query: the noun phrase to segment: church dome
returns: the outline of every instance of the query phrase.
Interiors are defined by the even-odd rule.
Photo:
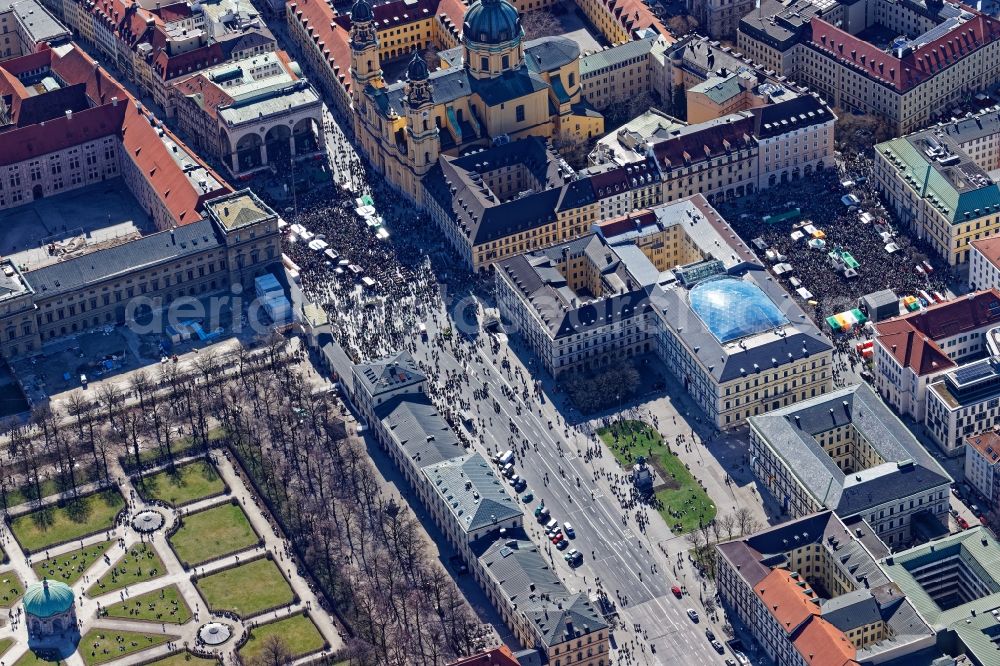
[[[466,12],[463,29],[463,39],[482,44],[497,45],[506,43],[521,37],[523,33],[517,9],[507,0],[477,0]]]
[[[71,588],[62,582],[51,580],[43,580],[28,587],[23,597],[23,604],[26,613],[39,618],[47,618],[64,613],[74,606],[74,595]]]
[[[410,81],[421,81],[429,79],[429,70],[427,65],[423,58],[421,57],[419,52],[415,52],[413,57],[407,68],[407,79]]]
[[[374,20],[374,16],[372,7],[368,0],[357,0],[352,7],[350,14],[352,23],[367,22]]]

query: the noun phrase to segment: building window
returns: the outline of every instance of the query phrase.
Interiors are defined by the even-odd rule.
[[[481,70],[488,70],[489,68],[489,61],[488,57],[481,57]]]
[[[523,122],[525,119],[525,109],[524,105],[517,105],[516,110],[516,122]]]

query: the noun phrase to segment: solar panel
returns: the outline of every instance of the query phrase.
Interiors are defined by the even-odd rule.
[[[959,385],[963,385],[989,377],[994,375],[994,370],[991,364],[985,363],[977,363],[958,368],[955,372],[954,376]]]

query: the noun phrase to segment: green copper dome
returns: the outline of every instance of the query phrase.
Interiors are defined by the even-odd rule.
[[[23,596],[23,603],[25,611],[31,615],[42,618],[46,618],[63,613],[73,607],[74,601],[74,594],[70,587],[62,582],[51,580],[43,580],[43,581],[31,584]]]

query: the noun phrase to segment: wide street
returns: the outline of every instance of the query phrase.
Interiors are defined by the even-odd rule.
[[[618,609],[622,630],[615,633],[617,648],[629,647],[638,664],[721,663],[724,658],[714,651],[703,633],[708,625],[722,637],[721,624],[710,625],[700,601],[700,579],[687,562],[688,541],[671,533],[657,513],[648,511],[649,524],[643,532],[635,521],[635,511],[623,512],[609,478],[623,473],[608,451],[587,461],[583,453],[597,441],[574,427],[567,428],[551,399],[541,402],[531,395],[523,401],[524,379],[530,387],[532,380],[517,354],[511,352],[502,335],[500,353],[494,357],[488,345],[461,344],[465,351],[474,349],[469,361],[459,360],[436,340],[444,326],[443,313],[427,320],[429,341],[417,340],[417,361],[436,368],[440,391],[447,376],[469,377],[469,382],[449,382],[453,390],[460,386],[459,401],[469,404],[473,414],[487,422],[475,442],[485,456],[513,448],[509,441],[530,443],[526,456],[518,456],[516,470],[527,482],[536,499],[524,506],[526,527],[536,543],[544,544],[556,570],[570,588],[596,594],[598,583]],[[542,499],[557,521],[572,523],[577,537],[570,544],[584,555],[584,563],[575,570],[564,563],[561,552],[549,544],[533,515],[533,507]],[[747,495],[739,503],[747,506],[754,500],[747,487],[734,490],[722,482],[724,474],[707,451],[692,451],[691,456],[705,460],[703,469],[693,470],[705,481],[721,512],[730,510],[737,502],[735,492]],[[683,417],[675,423],[666,406],[672,404],[661,396],[654,408],[665,437],[672,439],[681,432],[690,434],[691,428]],[[678,600],[669,589],[674,585],[685,586],[691,593]],[[695,608],[702,617],[696,625],[686,615],[686,608]],[[718,440],[718,449],[736,451],[733,440]],[[477,401],[472,392],[485,387],[490,397]],[[624,483],[619,481],[618,492],[627,491]],[[517,434],[511,432],[510,422],[515,423]],[[701,473],[713,466],[715,474]]]
[[[443,388],[446,382],[475,416],[487,422],[475,444],[486,456],[529,442],[528,455],[519,457],[516,468],[536,498],[524,507],[526,529],[551,557],[554,567],[570,589],[586,591],[595,599],[599,585],[618,611],[618,627],[613,634],[614,664],[722,664],[725,657],[715,652],[704,634],[709,621],[700,601],[700,581],[687,560],[688,541],[671,533],[659,515],[642,507],[647,523],[644,533],[636,523],[636,510],[623,511],[612,485],[623,473],[608,450],[588,462],[582,453],[597,443],[590,423],[567,429],[554,401],[552,382],[532,375],[501,333],[499,356],[491,355],[489,343],[477,346],[458,335],[446,341],[443,334],[445,328],[459,329],[445,300],[436,299],[436,320],[425,308],[419,318],[427,323],[428,340],[422,340],[415,330],[408,336],[416,359],[430,370],[438,389],[431,392],[443,408],[446,400]],[[740,472],[745,447],[739,437],[718,438],[680,455],[702,481],[721,512],[732,512],[738,506],[749,506],[762,525],[766,517],[747,477]],[[334,117],[325,112],[324,128],[335,182],[349,182],[352,191],[373,193],[380,205],[376,175],[369,170],[361,179],[356,151]],[[662,435],[670,441],[699,429],[701,435],[698,424],[687,422],[697,411],[679,387],[670,387],[647,401],[631,405],[634,411],[656,415]],[[549,545],[533,516],[533,508],[542,499],[556,520],[573,524],[577,536],[571,545],[584,555],[584,563],[574,570],[563,561],[563,552]],[[375,307],[364,318],[338,317],[338,325],[348,330],[374,320],[387,327],[403,310],[418,311],[418,303],[378,297],[364,300]],[[542,403],[532,395],[522,401],[521,392],[536,379],[542,379],[547,397]],[[384,341],[366,338],[369,351],[390,352]],[[391,220],[407,213],[379,205],[379,212]],[[673,585],[685,586],[690,593],[679,600],[670,592]],[[696,625],[685,615],[688,608],[696,608],[702,618]],[[350,256],[345,236],[335,240],[338,250]],[[490,396],[478,401],[472,393],[485,387]],[[721,623],[711,625],[715,634],[725,641]],[[427,242],[397,236],[391,242]],[[624,481],[618,480],[618,494],[628,494]],[[332,298],[329,306],[341,310],[340,298]],[[736,480],[732,486],[723,483],[727,474]],[[520,344],[515,335],[509,342],[516,347]],[[434,257],[440,253],[422,244]],[[500,367],[505,357],[510,368]],[[359,329],[351,337],[364,337]],[[494,412],[494,398],[501,412]]]

